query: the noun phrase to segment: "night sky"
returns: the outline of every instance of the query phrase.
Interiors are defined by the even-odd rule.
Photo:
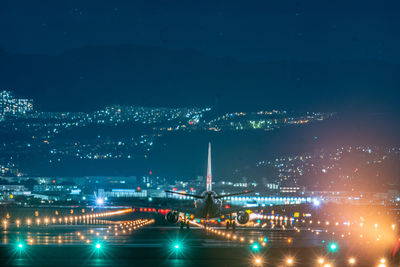
[[[375,112],[385,110],[398,112],[397,102],[399,85],[400,39],[399,31],[400,21],[400,5],[398,1],[204,1],[196,4],[192,1],[95,1],[1,1],[0,6],[0,47],[8,56],[0,62],[1,68],[6,71],[0,78],[0,88],[12,89],[23,96],[34,98],[41,109],[94,109],[106,104],[181,105],[213,106],[218,101],[223,109],[280,108],[310,110],[316,109],[338,111],[354,107]],[[128,58],[131,54],[144,54],[136,47],[147,47],[155,49],[169,73],[168,77],[194,66],[193,71],[199,75],[177,75],[175,80],[166,80],[155,71],[150,75],[148,70],[135,70],[127,75],[149,76],[147,80],[160,80],[158,84],[123,79],[115,73],[127,68],[123,53],[116,56],[115,68],[98,70],[94,58],[106,65],[112,64],[103,58],[108,51],[99,51],[98,47],[115,47],[118,52],[121,45],[132,46],[125,52]],[[222,73],[233,65],[233,69],[220,74],[221,78],[212,79],[206,71],[218,64]],[[54,79],[43,79],[54,66],[63,66],[63,75],[54,74]],[[88,69],[111,78],[107,81],[98,81],[97,77],[88,78]],[[83,100],[74,107],[72,99],[67,93],[75,90]],[[111,96],[101,84],[115,84],[113,89],[120,97]],[[142,57],[137,61],[157,65],[159,60]],[[17,54],[39,54],[43,57],[21,59]],[[86,63],[86,69],[76,74],[72,69]],[[77,62],[67,64],[72,49]],[[14,63],[24,70],[14,69],[11,74],[6,72]],[[270,62],[283,61],[286,65],[275,68]],[[182,59],[182,66],[175,66],[174,58]],[[170,90],[171,94],[164,94],[160,100],[155,95]],[[99,105],[85,106],[90,98]],[[182,95],[189,88],[199,93]],[[262,80],[263,74],[279,78]],[[71,101],[67,105],[62,101],[57,102],[57,98]],[[74,79],[86,80],[84,85],[74,81]],[[51,55],[53,61],[47,63],[46,55]],[[87,57],[94,50],[95,56]],[[230,83],[224,80],[234,77]],[[150,90],[151,95],[142,92]]]
[[[187,48],[201,51],[208,55],[233,57],[237,59],[256,61],[293,58],[304,59],[337,59],[370,58],[398,62],[400,58],[400,38],[398,34],[400,22],[399,11],[400,5],[398,1],[273,1],[203,1],[195,5],[192,1],[95,1],[2,1],[0,8],[1,45],[6,51],[51,54],[63,52],[72,48],[89,45],[110,44],[134,44],[151,45],[178,49]]]

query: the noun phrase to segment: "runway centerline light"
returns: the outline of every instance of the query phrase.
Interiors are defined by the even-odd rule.
[[[94,246],[98,249],[102,248],[101,247],[101,244],[99,243],[98,243]]]

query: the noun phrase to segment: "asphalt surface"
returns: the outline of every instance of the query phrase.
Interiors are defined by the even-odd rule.
[[[137,229],[125,222],[138,221],[139,217],[149,219],[153,217],[148,215],[143,216],[139,215],[128,220],[122,216],[112,221],[95,220],[90,224],[54,225],[25,228],[12,228],[2,231],[0,237],[0,256],[1,266],[290,266],[286,260],[293,258],[293,266],[318,266],[317,259],[322,257],[333,266],[350,266],[348,259],[353,256],[356,260],[355,266],[378,266],[379,260],[383,255],[387,257],[387,253],[374,249],[369,249],[361,244],[350,243],[344,240],[337,242],[339,249],[335,252],[331,252],[326,248],[332,238],[323,234],[318,235],[306,230],[299,232],[289,229],[262,229],[240,228],[233,233],[221,227],[212,228],[218,233],[195,227],[184,229],[166,224],[159,215],[153,223],[140,225]],[[256,264],[257,257],[261,260],[261,265]],[[253,247],[257,243],[257,250]]]

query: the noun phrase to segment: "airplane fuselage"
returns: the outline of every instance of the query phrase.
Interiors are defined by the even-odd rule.
[[[202,194],[205,197],[202,199],[200,199],[195,202],[195,215],[197,218],[201,218],[208,219],[220,217],[221,213],[222,203],[222,201],[218,199],[215,199],[216,193],[212,191],[206,191]]]

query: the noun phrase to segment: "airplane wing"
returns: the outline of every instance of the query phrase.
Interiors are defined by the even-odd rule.
[[[187,214],[191,219],[195,212],[194,208],[184,208],[186,207],[180,208],[173,208],[169,207],[165,209],[157,207],[158,208],[148,207],[143,207],[135,206],[132,208],[136,210],[136,211],[152,213],[158,213],[162,215],[166,215],[168,212],[172,211],[177,212],[179,213],[181,217],[185,217]]]
[[[169,213],[167,212],[171,211],[175,211],[180,213],[193,214],[194,214],[195,210],[195,209],[194,205],[178,205],[163,203],[157,205],[153,205],[149,203],[149,206],[144,203],[142,204],[134,205],[131,207],[137,211],[144,212],[153,212],[163,214]]]
[[[254,191],[249,191],[245,190],[247,191],[235,193],[223,195],[219,195],[214,198],[216,199],[220,199],[222,198],[235,196],[247,194],[251,193]]]
[[[191,194],[189,193],[179,192],[167,190],[165,192],[173,194],[181,195],[185,196],[189,196],[197,199],[205,198],[203,196]]]
[[[251,213],[254,212],[261,212],[265,211],[268,207],[257,206],[255,207],[248,207],[244,206],[234,205],[228,203],[224,203],[221,210],[221,215],[229,215],[235,213],[241,212],[242,211],[246,211]]]

